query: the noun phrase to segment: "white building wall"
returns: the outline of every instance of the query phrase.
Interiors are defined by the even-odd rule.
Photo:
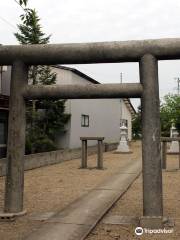
[[[71,77],[72,75],[71,84],[79,84],[83,85],[92,84],[91,82],[83,78],[72,72],[70,73],[72,74]]]
[[[128,138],[131,139],[131,115],[124,102],[119,99],[77,99],[75,100],[67,100],[66,105],[66,111],[71,114],[70,122],[66,125],[67,130],[63,135],[61,132],[61,137],[57,140],[59,147],[68,148],[77,148],[81,146],[80,137],[85,136],[100,136],[105,137],[105,142],[118,142],[120,135],[120,119],[122,118],[128,120]],[[63,69],[53,68],[53,69],[57,74],[57,84],[94,84],[89,81],[76,74],[71,71]],[[89,127],[81,127],[81,114],[89,115]],[[88,145],[95,145],[97,141],[88,141]],[[122,109],[121,107],[121,103],[122,101]]]
[[[105,137],[105,142],[115,142],[119,141],[119,136],[120,114],[120,101],[116,99],[78,99],[71,101],[71,121],[70,144],[70,148],[75,148],[81,146],[80,137],[85,136],[94,136]],[[89,127],[81,127],[81,114],[89,115]],[[93,141],[89,141],[88,144],[90,145],[94,145],[98,142]]]
[[[56,84],[72,84],[72,73],[69,71],[63,69],[53,68],[55,67],[51,68],[54,73],[55,71],[56,75],[57,73]]]
[[[80,85],[92,84],[92,83],[81,77],[71,71],[63,69],[53,68],[52,67],[52,71],[56,72],[57,76],[57,80],[56,84],[82,84]]]

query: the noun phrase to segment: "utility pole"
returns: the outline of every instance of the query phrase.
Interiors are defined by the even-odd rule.
[[[2,76],[3,68],[4,67],[0,66],[0,94],[2,94]]]
[[[122,107],[123,99],[120,99],[120,126],[121,128],[122,120]],[[123,78],[123,74],[121,71],[120,76],[120,85],[122,82]]]
[[[177,81],[177,84],[178,88],[177,86],[178,97],[180,94],[180,78],[178,77],[173,78]]]
[[[122,83],[123,73],[121,71],[120,76],[120,83]]]

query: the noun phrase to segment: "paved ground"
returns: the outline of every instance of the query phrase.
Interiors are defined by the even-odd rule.
[[[64,209],[48,218],[45,221],[42,227],[37,231],[35,231],[26,238],[24,239],[29,240],[84,240],[84,239],[94,227],[97,223],[112,206],[123,194],[129,187],[139,175],[141,172],[141,161],[132,160],[127,166],[123,168],[119,168],[119,172],[110,177],[104,182],[88,193],[75,201]]]
[[[163,171],[163,183],[164,205],[164,215],[173,218],[175,221],[175,226],[172,234],[144,234],[141,236],[136,236],[134,232],[135,228],[134,226],[120,225],[114,225],[104,224],[107,217],[116,215],[123,216],[142,216],[142,175],[135,181],[131,187],[115,205],[111,210],[105,217],[97,226],[87,238],[86,240],[131,240],[136,239],[149,240],[160,240],[165,239],[169,240],[180,239],[180,177],[180,171]],[[178,157],[172,156],[168,156],[168,169],[173,169],[178,167]]]
[[[135,154],[127,155],[123,155],[113,154],[110,152],[104,154],[104,164],[105,170],[99,170],[91,168],[91,170],[85,170],[79,169],[80,163],[80,159],[70,161],[55,165],[37,169],[26,172],[25,177],[25,195],[24,200],[25,204],[25,208],[28,212],[27,216],[22,217],[11,223],[0,223],[0,240],[20,240],[22,239],[34,230],[39,229],[43,223],[39,221],[34,221],[29,217],[35,213],[54,212],[58,212],[77,199],[97,186],[108,178],[116,173],[118,169],[124,166],[134,159],[135,160],[141,157],[139,146],[139,143],[134,143],[132,148]],[[4,179],[3,176],[0,180],[0,204],[1,212],[3,209],[4,185]],[[88,166],[92,167],[96,165],[96,156],[94,155],[89,158]]]
[[[30,220],[30,216],[35,213],[53,212],[57,212],[61,210],[76,199],[91,190],[117,172],[119,168],[124,166],[132,159],[139,159],[141,154],[139,146],[136,142],[133,147],[134,154],[130,156],[124,155],[118,155],[110,153],[105,153],[105,164],[106,170],[100,171],[95,169],[89,170],[82,170],[77,168],[80,166],[80,160],[75,160],[52,166],[42,168],[26,172],[25,181],[25,207],[28,211],[27,215],[12,223],[0,223],[0,240],[20,240],[34,230],[39,228],[42,224],[40,221],[36,221]],[[97,226],[87,238],[87,240],[116,240],[120,239],[124,240],[143,239],[150,239],[154,240],[163,239],[171,240],[176,239],[180,239],[180,210],[179,206],[180,200],[180,190],[179,186],[180,178],[180,171],[171,171],[167,172],[163,172],[164,210],[164,215],[172,217],[175,221],[174,234],[167,234],[155,235],[145,234],[138,238],[134,233],[134,227],[115,225],[108,225],[103,223],[105,217]],[[123,196],[106,216],[120,215],[121,216],[142,216],[142,180],[140,176],[130,188],[124,196]],[[178,167],[178,162],[177,157],[170,156],[168,160],[168,168],[171,169]],[[3,196],[4,189],[3,186],[4,178],[0,178],[0,205],[2,210]],[[89,166],[95,166],[95,155],[89,158]]]

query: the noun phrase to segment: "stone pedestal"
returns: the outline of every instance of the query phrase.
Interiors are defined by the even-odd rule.
[[[166,152],[169,154],[178,154],[179,152],[179,145],[178,141],[172,141],[170,145],[170,147],[168,151]],[[173,126],[172,126],[170,131],[171,133],[172,138],[174,138],[178,137],[178,133],[175,127]]]
[[[168,154],[178,154],[179,152],[179,145],[178,141],[172,141],[170,147],[169,151],[168,149]]]
[[[163,217],[161,216],[142,216],[140,219],[140,225],[142,228],[146,228],[155,229],[163,228]]]

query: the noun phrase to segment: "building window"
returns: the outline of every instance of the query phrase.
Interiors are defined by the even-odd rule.
[[[89,127],[89,115],[86,115],[82,114],[81,117],[81,127]]]
[[[124,125],[125,126],[128,128],[128,120],[126,119],[120,119],[120,127]]]

